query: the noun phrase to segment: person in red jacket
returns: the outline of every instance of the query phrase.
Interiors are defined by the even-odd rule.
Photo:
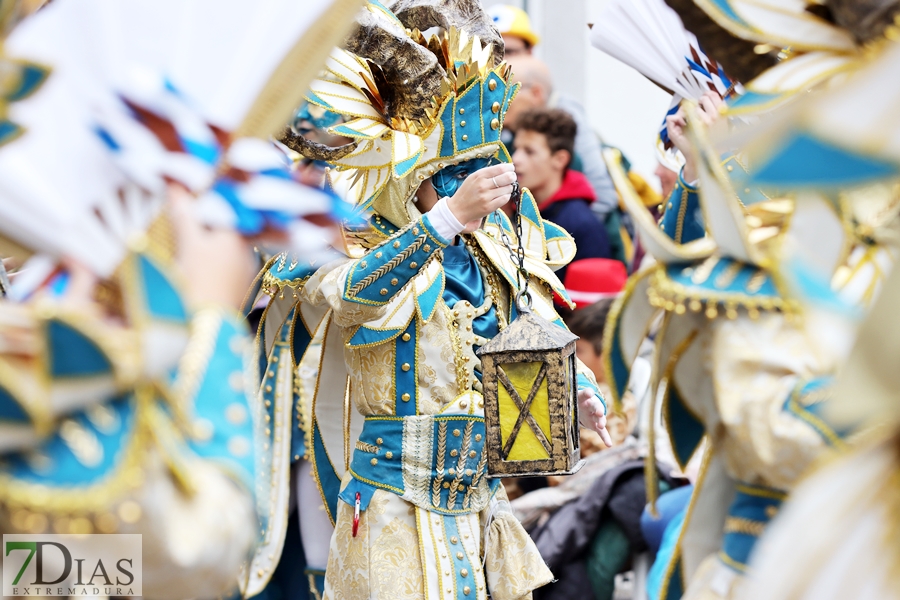
[[[591,210],[590,205],[595,199],[595,194],[587,178],[582,174],[569,168],[573,155],[577,125],[568,113],[559,109],[533,109],[520,116],[513,159],[520,184],[531,191],[537,202],[542,217],[566,229],[574,238],[577,248],[574,260],[589,258],[611,258],[611,250],[606,231],[603,225]],[[566,266],[556,272],[562,281],[565,277]]]

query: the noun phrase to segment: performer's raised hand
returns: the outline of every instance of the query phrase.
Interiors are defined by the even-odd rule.
[[[578,398],[581,425],[598,433],[607,447],[612,447],[612,440],[606,428],[607,420],[605,413],[605,409],[601,401],[591,389],[580,389],[577,396]]]
[[[448,201],[448,206],[456,219],[461,223],[466,225],[465,231],[469,231],[471,224],[480,224],[481,220],[507,203],[513,191],[513,184],[518,180],[512,164],[500,164],[481,169],[469,175],[453,196]]]
[[[181,185],[171,184],[169,189],[170,209],[178,240],[178,262],[186,278],[186,295],[191,305],[214,305],[235,308],[239,306],[254,275],[255,265],[250,242],[232,228],[208,228],[201,223],[192,209],[190,194]]]
[[[692,149],[690,142],[685,132],[686,126],[685,110],[682,106],[674,115],[670,115],[666,119],[668,134],[674,145],[684,155],[685,161],[682,176],[686,183],[692,184],[697,178]],[[717,93],[711,91],[704,94],[701,98],[698,105],[698,114],[702,122],[709,128],[716,124],[719,120],[724,102]]]

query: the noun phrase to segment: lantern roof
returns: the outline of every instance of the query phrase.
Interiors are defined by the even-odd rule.
[[[579,338],[568,330],[545,319],[530,311],[522,311],[516,319],[507,327],[501,331],[477,351],[478,356],[511,351],[543,351],[561,349]]]

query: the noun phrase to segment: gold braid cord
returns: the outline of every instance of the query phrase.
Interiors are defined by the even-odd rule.
[[[463,509],[468,509],[470,506],[472,493],[479,485],[486,467],[487,457],[487,452],[482,449],[481,457],[478,464],[473,478],[469,488],[466,493],[463,504]]]
[[[413,254],[425,243],[427,236],[423,234],[415,240],[412,244],[376,270],[352,287],[349,291],[349,296],[355,296],[367,287],[398,266]]]
[[[432,502],[435,507],[440,506],[440,489],[443,481],[446,444],[446,435],[447,425],[446,421],[439,422],[438,448],[438,452],[436,468],[437,475],[434,480],[432,488]]]
[[[456,475],[454,480],[451,484],[448,499],[448,508],[453,509],[455,506],[458,489],[462,481],[467,460],[471,439],[471,435],[474,423],[473,421],[468,421],[464,430],[463,439],[456,468]]]
[[[739,517],[730,517],[726,519],[724,529],[725,533],[736,533],[760,537],[763,533],[767,524],[762,522]]]

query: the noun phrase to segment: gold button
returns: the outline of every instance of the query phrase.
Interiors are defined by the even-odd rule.
[[[374,466],[378,464],[378,462],[377,458],[372,458],[370,462],[370,463]]]
[[[459,114],[461,115],[465,114],[465,109],[461,107],[459,110]]]
[[[498,114],[500,110],[500,106],[501,107],[499,102],[494,102],[491,109],[494,114]]]
[[[448,469],[448,475],[455,476],[456,474],[456,470],[453,468]]]
[[[471,590],[470,586],[464,586],[463,591],[464,595],[469,595],[471,591]]]
[[[379,445],[383,444],[383,439],[379,437],[379,438],[376,439],[376,444]]]
[[[734,168],[733,165],[729,165],[731,164],[727,165],[727,169],[729,172],[733,171]]]
[[[474,458],[477,456],[477,452],[473,450],[471,452],[470,450],[469,456],[470,458]]]
[[[459,429],[454,429],[452,433],[455,437],[459,437],[461,432],[460,431]]]
[[[460,122],[460,127],[465,127],[466,125],[466,121],[464,120]]]
[[[455,449],[454,449],[450,451],[450,453],[451,457],[455,457],[458,455],[458,451]]]
[[[465,485],[460,485],[458,489],[461,492],[465,491],[466,488]]]
[[[492,119],[491,124],[491,129],[496,131],[500,128],[500,124],[499,120],[495,118],[496,119]]]
[[[399,281],[398,278],[392,278],[391,281],[391,285],[397,285]]]
[[[480,434],[476,434],[475,439],[476,442],[480,442],[482,438],[482,435]]]
[[[449,489],[450,485],[450,483],[445,481],[443,484],[443,488],[445,489]]]
[[[471,477],[473,475],[473,471],[471,469],[467,469],[465,472],[465,474],[467,477]]]
[[[265,387],[265,391],[268,392],[272,392],[272,388],[273,389],[271,385],[266,385]]]
[[[493,80],[490,80],[488,86],[490,91],[495,91],[497,86],[497,82],[495,79],[491,79]]]
[[[465,133],[462,137],[462,141],[467,141],[468,139],[468,135],[466,134]]]
[[[388,290],[384,288],[380,290],[380,294],[383,296],[387,295],[388,294]]]
[[[375,256],[380,259],[383,255],[382,252],[377,252]]]
[[[411,269],[415,269],[418,267],[418,263],[414,261],[410,263],[410,267]]]
[[[455,557],[459,560],[463,560],[464,559],[464,555],[462,552],[458,552]]]
[[[393,242],[393,246],[395,249],[399,249],[400,245],[399,239],[398,241]]]
[[[431,251],[431,246],[427,244],[423,248],[425,252],[428,253]]]
[[[414,235],[418,235],[420,231],[418,227],[413,227],[413,229],[412,230]]]
[[[393,454],[391,451],[387,451],[385,455],[385,458],[389,459],[389,460],[393,458]]]
[[[367,263],[366,261],[362,261],[360,264],[360,267],[364,269],[367,268]]]
[[[460,573],[461,577],[465,578],[468,577],[468,570],[464,568],[465,569],[461,569]]]
[[[405,342],[410,340],[411,338],[410,334],[408,333],[404,333],[402,336],[402,341],[404,341]]]
[[[411,368],[409,363],[403,363],[401,367],[401,368],[404,372],[408,372],[410,369]]]
[[[468,404],[469,403],[465,400],[461,400],[463,401],[460,401],[460,407],[463,409],[467,408]]]
[[[406,393],[403,393],[401,397],[402,401],[407,402],[411,399],[410,394]]]
[[[451,544],[456,544],[458,543],[458,539],[455,535],[450,538]]]

